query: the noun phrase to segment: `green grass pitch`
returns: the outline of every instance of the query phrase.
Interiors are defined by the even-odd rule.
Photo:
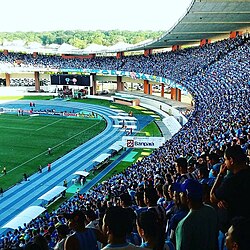
[[[106,125],[104,120],[68,118],[59,117],[37,116],[21,116],[6,114],[0,114],[0,185],[4,190],[22,180],[23,176],[25,172],[28,176],[37,171],[39,166],[45,167],[49,163],[54,161],[65,154],[98,134],[105,129]],[[5,165],[8,174],[4,175],[2,171]],[[48,147],[52,148],[52,152],[49,156],[48,151]]]

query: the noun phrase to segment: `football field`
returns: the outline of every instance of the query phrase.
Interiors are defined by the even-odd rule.
[[[53,162],[60,157],[98,134],[105,129],[106,125],[105,120],[86,118],[88,119],[58,117],[40,116],[20,116],[8,114],[0,114],[0,188],[5,189],[21,181],[25,172],[28,176],[37,171],[39,166],[45,167],[49,163]],[[7,172],[6,176],[2,171],[5,165]],[[48,148],[51,148],[51,154],[48,153]]]

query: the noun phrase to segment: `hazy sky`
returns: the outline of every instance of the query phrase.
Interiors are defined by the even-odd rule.
[[[176,23],[179,17],[186,11],[192,0],[126,0],[122,1],[116,0],[72,0],[68,1],[62,0],[1,0],[1,18],[0,31],[41,31],[64,30],[110,30],[114,29],[125,30],[166,30]]]

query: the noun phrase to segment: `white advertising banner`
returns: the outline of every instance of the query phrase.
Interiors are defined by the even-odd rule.
[[[147,137],[129,136],[124,136],[123,135],[122,140],[127,148],[158,148],[163,145],[164,141],[165,143],[165,138],[163,137]]]

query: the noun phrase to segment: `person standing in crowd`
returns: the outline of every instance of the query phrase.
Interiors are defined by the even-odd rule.
[[[88,209],[85,211],[86,221],[86,228],[94,228],[100,230],[99,224],[99,220],[97,215],[94,210],[90,209]]]
[[[69,230],[68,226],[63,224],[61,225],[60,225],[56,228],[58,236],[57,242],[55,248],[54,246],[54,250],[64,250],[64,244],[66,240],[66,238],[70,231]]]
[[[231,225],[226,234],[226,242],[225,244],[227,248],[227,250],[249,250],[250,246],[250,220],[243,217],[236,217],[232,219]]]
[[[202,197],[203,195],[202,186],[197,180],[191,179],[187,179],[184,183],[180,185],[181,192],[180,195],[182,202],[187,204],[189,208],[189,213],[178,224],[176,230],[176,250],[189,250],[193,249],[202,250],[214,250],[218,248],[218,221],[217,214],[214,208],[208,205],[203,204]]]
[[[176,159],[175,163],[176,165],[176,170],[179,175],[180,173],[180,176],[178,177],[176,182],[178,183],[182,183],[187,179],[191,179],[189,178],[196,179],[195,175],[193,173],[189,173],[188,170],[188,166],[187,159],[183,157],[179,157],[181,158]]]
[[[161,205],[157,205],[157,200],[158,202],[159,197],[155,188],[151,187],[147,187],[144,191],[144,199],[145,203],[147,206],[149,211],[153,212],[156,216],[157,220],[157,224],[158,223],[161,230],[160,233],[161,238],[157,239],[159,240],[162,247],[164,246],[165,238],[164,239],[164,234],[166,229],[167,221],[166,212],[163,206]]]
[[[238,216],[250,217],[250,184],[250,170],[246,163],[246,155],[242,149],[239,145],[233,145],[226,148],[224,156],[225,162],[221,165],[220,172],[215,181],[210,193],[210,199],[212,203],[216,203],[219,207],[227,209],[228,213],[228,224],[232,218]],[[225,177],[228,169],[231,173],[229,177]]]
[[[158,220],[162,225],[165,231],[166,223],[166,215],[165,210],[162,205],[157,205],[157,200],[158,202],[159,197],[157,194],[157,193],[156,189],[152,187],[149,187],[144,190],[144,201],[147,206],[148,210],[152,211],[153,212],[157,215]]]
[[[138,249],[142,250],[142,249],[146,250],[145,248],[141,248],[138,246],[133,245],[132,243],[128,243],[126,239],[131,227],[132,227],[132,221],[129,214],[128,210],[119,206],[115,206],[117,207],[112,207],[108,208],[104,216],[103,220],[103,224],[102,228],[105,235],[107,235],[108,239],[108,244],[101,250],[113,250],[117,249],[122,250],[134,250]]]
[[[64,250],[98,250],[98,246],[97,241],[104,243],[106,243],[106,239],[104,235],[103,235],[101,231],[91,228],[86,228],[85,225],[86,218],[83,212],[79,210],[77,210],[70,214],[64,214],[64,216],[68,221],[69,228],[75,232],[67,238],[64,245]]]
[[[144,201],[144,192],[142,191],[137,191],[135,195],[135,201],[137,206],[135,212],[137,216],[142,212],[145,211],[149,210],[148,209]]]
[[[170,242],[165,242],[163,248],[161,241],[164,237],[164,233],[161,229],[161,227],[159,223],[157,223],[157,218],[156,214],[151,211],[147,211],[140,213],[137,218],[137,229],[139,234],[143,240],[143,242],[140,247],[144,247],[148,249],[161,250],[175,250],[174,245]]]
[[[135,245],[139,245],[141,244],[141,240],[140,237],[136,231],[136,215],[135,211],[132,207],[132,197],[126,192],[125,192],[120,195],[120,206],[125,209],[127,210],[129,220],[133,222],[131,224],[130,222],[131,228],[130,227],[129,231],[127,234],[127,242],[129,242]]]

